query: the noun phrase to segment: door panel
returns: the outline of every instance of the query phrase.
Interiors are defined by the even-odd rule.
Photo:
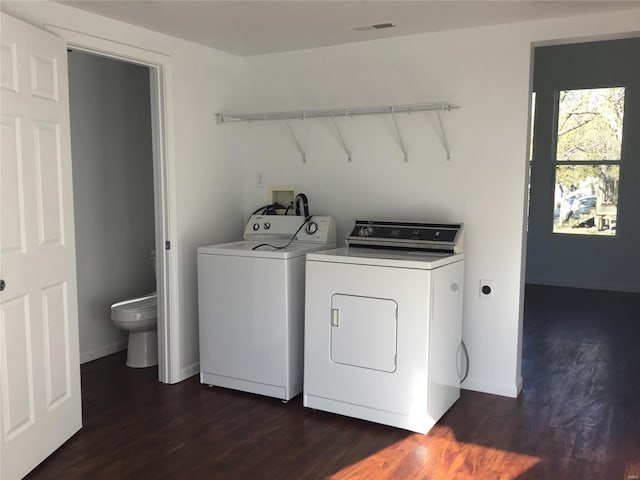
[[[0,138],[2,165],[2,175],[0,179],[0,213],[2,217],[2,229],[0,229],[0,255],[6,255],[26,252],[25,239],[24,202],[23,169],[20,146],[21,142],[19,117],[3,115],[0,124]]]
[[[36,161],[36,166],[38,201],[38,216],[39,238],[41,246],[62,245],[64,236],[62,212],[63,202],[61,188],[61,169],[59,125],[42,122],[34,122],[34,146]]]
[[[1,70],[1,76],[0,85],[2,88],[16,92],[18,91],[17,82],[17,65],[16,44],[2,43],[0,48]]]
[[[54,408],[70,396],[71,371],[69,362],[68,327],[69,323],[66,288],[66,282],[64,282],[42,290],[43,324],[45,355],[45,370],[47,393],[47,409]]]
[[[0,330],[3,339],[11,339],[11,342],[3,342],[4,350],[2,361],[5,366],[2,377],[3,431],[7,441],[13,438],[34,423],[34,394],[31,344],[31,333],[28,303],[28,297],[25,295],[2,304],[0,316]]]
[[[0,436],[0,478],[20,479],[81,428],[81,408],[75,256],[71,172],[66,46],[61,39],[0,12],[2,24],[1,136],[2,144],[0,163],[1,193],[0,245],[1,277],[7,283],[0,295]]]
[[[350,295],[334,294],[332,298],[331,359],[335,363],[388,372],[396,371],[397,333],[397,304],[394,300]]]
[[[59,101],[58,78],[58,62],[56,58],[37,54],[31,54],[31,89],[32,95],[55,101]]]

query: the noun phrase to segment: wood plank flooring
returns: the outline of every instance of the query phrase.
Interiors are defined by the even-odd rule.
[[[127,369],[122,352],[82,366],[84,428],[26,478],[35,479],[335,479],[582,479],[639,480],[640,468],[640,295],[632,294],[527,286],[523,346],[524,389],[518,400],[467,391],[427,436],[304,408],[300,396],[285,405],[275,399],[200,385],[197,376],[174,386],[157,383],[157,369]]]

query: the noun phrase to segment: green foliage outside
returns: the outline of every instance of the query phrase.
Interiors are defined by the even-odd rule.
[[[556,158],[557,162],[584,161],[593,161],[594,165],[564,165],[556,171],[556,183],[563,186],[564,190],[571,190],[588,181],[595,182],[599,179],[605,182],[615,177],[616,184],[619,171],[619,166],[601,165],[597,161],[608,160],[619,161],[621,157],[621,148],[625,90],[621,87],[579,90],[560,91],[558,121],[558,138]]]

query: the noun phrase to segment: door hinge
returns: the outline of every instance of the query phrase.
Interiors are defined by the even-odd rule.
[[[165,241],[165,250],[170,250],[171,248],[171,242],[169,241]]]

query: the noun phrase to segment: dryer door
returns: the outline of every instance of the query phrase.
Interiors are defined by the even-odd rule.
[[[396,369],[397,337],[397,304],[394,300],[371,297],[340,294],[333,294],[331,301],[331,360],[336,363],[357,367],[393,373]]]

